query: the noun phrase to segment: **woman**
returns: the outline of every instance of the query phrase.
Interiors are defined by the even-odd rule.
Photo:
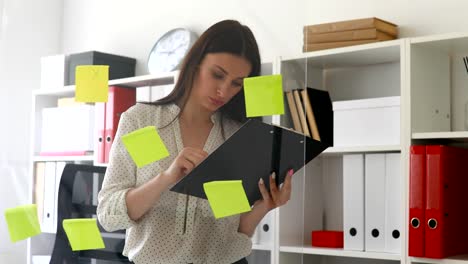
[[[263,199],[256,202],[251,211],[243,214],[219,219],[215,219],[209,205],[206,200],[169,191],[174,184],[188,173],[238,129],[242,123],[246,121],[243,90],[243,78],[260,75],[260,57],[256,41],[250,29],[236,21],[226,20],[215,24],[203,33],[187,55],[181,67],[179,78],[172,93],[166,97],[151,104],[137,104],[124,113],[121,117],[115,142],[111,149],[110,160],[103,185],[99,195],[98,218],[103,227],[110,231],[127,228],[126,244],[123,253],[136,263],[247,263],[245,257],[251,253],[251,237],[257,225],[267,212],[286,203],[290,196],[292,170],[287,176],[284,185],[279,189],[273,186],[269,193],[262,182],[258,182]],[[120,137],[133,131],[150,125],[156,126],[161,137],[170,153],[169,157],[137,169],[121,142]],[[275,175],[271,174],[270,180],[273,184]]]

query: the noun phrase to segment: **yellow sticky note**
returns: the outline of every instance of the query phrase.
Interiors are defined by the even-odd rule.
[[[127,150],[137,166],[139,168],[169,156],[169,153],[167,149],[154,126],[150,126],[137,130],[123,136],[122,135],[122,140]]]
[[[63,220],[63,227],[67,236],[73,251],[81,250],[100,249],[105,248],[104,242],[98,228],[97,224],[96,219],[92,218],[82,218],[78,219],[69,219]]]
[[[231,181],[216,181],[208,182],[203,185],[205,193],[207,197],[212,210],[216,219],[228,216],[250,211],[251,209],[244,189],[241,180],[233,180]]]
[[[13,243],[27,238],[32,237],[41,233],[38,217],[37,210],[37,206],[34,204],[27,205],[19,206],[18,207],[6,209],[4,213],[10,236],[10,239]]]
[[[244,89],[247,117],[278,115],[284,114],[284,104],[282,82],[282,75],[270,75],[268,76],[262,76],[246,78],[244,80]]]
[[[75,82],[76,88],[75,93],[75,102],[108,102],[108,92],[109,66],[105,65],[81,65],[76,67],[75,76]]]

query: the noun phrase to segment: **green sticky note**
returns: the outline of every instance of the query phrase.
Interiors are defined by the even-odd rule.
[[[268,76],[262,76],[246,78],[244,80],[244,89],[247,117],[252,117],[276,115],[284,114],[284,107],[282,81],[282,75],[270,75]]]
[[[228,216],[250,211],[251,209],[244,189],[241,180],[233,180],[231,181],[216,181],[208,182],[203,185],[205,193],[207,197],[212,210],[216,219]]]
[[[108,102],[108,93],[109,65],[81,65],[76,67],[75,74],[75,82],[76,88],[75,93],[75,102]]]
[[[127,150],[137,166],[139,168],[169,156],[169,153],[167,149],[154,126],[150,126],[137,130],[123,136],[122,135],[122,140]]]
[[[5,209],[4,213],[10,236],[10,241],[15,242],[31,237],[35,236],[41,233],[38,217],[36,204],[30,204],[26,205],[20,206],[13,208]]]
[[[92,218],[81,218],[79,219],[69,219],[63,220],[63,227],[67,236],[73,251],[81,250],[100,249],[105,248],[104,242],[98,228],[96,219]]]

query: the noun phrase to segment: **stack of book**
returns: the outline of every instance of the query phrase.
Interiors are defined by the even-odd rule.
[[[312,88],[307,88],[305,89],[297,89],[285,92],[288,106],[290,111],[291,118],[293,122],[294,130],[312,138],[315,140],[326,143],[330,146],[333,146],[333,114],[332,103],[328,92]]]
[[[342,47],[369,43],[396,39],[398,36],[398,27],[394,24],[374,17],[372,18],[368,18],[344,21],[306,26],[304,28],[304,42],[303,51],[307,52],[332,48]]]

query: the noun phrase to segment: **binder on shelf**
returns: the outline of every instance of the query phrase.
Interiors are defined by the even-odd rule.
[[[289,129],[265,123],[254,119],[248,121],[201,163],[171,188],[171,191],[187,194],[207,199],[202,185],[206,182],[222,180],[241,180],[251,206],[262,197],[258,187],[260,177],[265,182],[265,186],[269,189],[269,178],[272,171],[276,172],[276,185],[280,184],[284,181],[287,171],[291,169],[297,171],[327,148],[326,144],[312,139]]]
[[[45,173],[45,163],[43,162],[37,162],[36,164],[35,162],[34,177],[34,203],[36,204],[38,213],[38,218],[40,222],[42,222],[44,209],[44,201]]]
[[[105,105],[105,126],[104,155],[104,161],[106,164],[109,160],[109,155],[112,144],[118,127],[118,123],[120,119],[120,115],[136,103],[136,89],[132,89],[115,86],[109,86],[109,92],[108,101]]]
[[[343,215],[344,237],[344,250],[364,251],[364,236],[365,232],[364,227],[364,218],[365,214],[364,199],[364,154],[351,154],[343,156]]]
[[[58,217],[58,195],[61,178],[66,162],[56,162],[55,165],[55,177],[54,196],[54,215],[53,220],[54,232],[55,230],[57,225]]]
[[[365,154],[365,212],[365,251],[372,252],[384,252],[385,248],[386,235],[385,232],[385,188],[386,190],[385,181],[385,154]]]
[[[329,93],[326,91],[321,90],[308,87],[304,90],[308,91],[303,93],[307,100],[304,100],[307,109],[307,105],[308,103],[313,113],[320,140],[324,142],[330,146],[334,146],[333,137],[333,108],[331,99]],[[310,126],[312,120],[308,118]]]
[[[51,233],[55,232],[54,219],[55,213],[55,183],[56,179],[55,175],[56,171],[56,166],[55,162],[46,162],[44,172],[44,191],[43,214],[41,230],[46,233]]]
[[[292,91],[287,91],[286,94],[287,101],[293,123],[294,129],[298,132],[303,133],[300,120],[295,101],[294,96]]]
[[[106,103],[96,103],[95,106],[95,110],[96,114],[95,118],[96,122],[95,126],[96,128],[96,139],[95,143],[97,147],[96,156],[97,162],[101,163],[105,163],[105,137],[106,107]]]
[[[385,225],[385,252],[399,254],[401,250],[402,216],[401,206],[402,202],[401,179],[400,165],[401,153],[389,153],[385,155],[385,214],[386,218]]]
[[[468,215],[468,208],[466,186],[468,186],[468,168],[467,164],[468,156],[468,149],[439,145],[426,146],[426,191],[425,230],[425,257],[432,258],[445,258],[450,256],[468,253],[468,227],[467,223]]]
[[[258,226],[258,244],[263,245],[272,245],[273,243],[273,231],[274,233],[273,226],[273,215],[272,211],[268,212],[265,216],[260,222]]]
[[[409,217],[408,252],[409,256],[418,257],[424,257],[425,255],[424,249],[425,239],[425,201],[426,167],[426,146],[422,145],[412,145],[410,148],[410,175],[409,198]]]
[[[300,91],[302,98],[303,103],[304,101],[304,106],[308,124],[309,125],[309,129],[311,133],[312,138],[316,140],[321,141],[321,139],[316,120],[314,113],[314,109],[312,107],[311,102],[308,96],[307,90],[305,89]]]
[[[298,90],[293,90],[293,93],[296,105],[297,110],[299,115],[299,119],[301,123],[302,131],[304,134],[305,135],[310,137],[310,134],[305,114],[305,110],[301,100],[300,95]]]

